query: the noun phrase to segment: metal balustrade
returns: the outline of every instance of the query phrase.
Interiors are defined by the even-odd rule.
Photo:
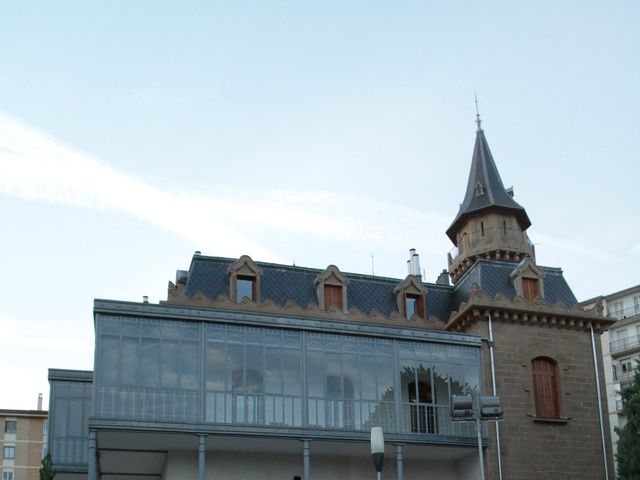
[[[640,348],[640,334],[631,336],[615,340],[610,342],[610,350],[612,354],[620,353],[638,348]]]
[[[114,419],[127,419],[145,421],[175,422],[186,423],[197,423],[200,417],[200,393],[196,391],[169,389],[148,389],[136,387],[111,387],[97,386],[96,391],[96,415],[101,418]]]

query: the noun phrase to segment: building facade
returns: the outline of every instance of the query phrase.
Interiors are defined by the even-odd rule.
[[[251,478],[364,479],[374,474],[368,443],[371,427],[382,426],[386,441],[386,478],[476,479],[482,457],[488,479],[605,479],[612,471],[608,421],[598,410],[605,397],[601,365],[593,354],[611,320],[579,306],[560,269],[538,265],[526,231],[531,224],[526,212],[503,185],[483,132],[479,124],[464,201],[447,234],[457,249],[449,258],[449,269],[433,283],[422,280],[417,255],[411,251],[406,278],[391,278],[342,272],[336,265],[318,269],[258,262],[247,256],[233,259],[195,254],[188,270],[178,270],[175,282],[169,283],[167,300],[158,304],[98,300],[94,302],[95,350],[94,372],[50,370],[52,426],[49,444],[60,478],[118,479],[149,478],[247,479]],[[450,398],[466,393],[476,400],[483,394],[500,394],[505,420],[482,426],[479,458],[475,423],[451,421]]]
[[[48,431],[47,411],[40,410],[20,410],[0,409],[0,450],[2,454],[0,469],[2,480],[37,480],[39,476],[39,470],[42,458],[46,455]]]
[[[633,287],[607,295],[597,297],[581,302],[586,309],[597,309],[600,313],[616,320],[609,329],[602,334],[602,351],[607,399],[607,411],[611,432],[613,453],[617,453],[617,435],[614,428],[618,427],[622,428],[626,423],[626,418],[622,411],[623,404],[621,394],[622,389],[633,380],[633,372],[640,360],[640,284]]]

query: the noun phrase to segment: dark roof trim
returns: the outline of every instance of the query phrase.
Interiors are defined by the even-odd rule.
[[[93,371],[81,370],[53,369],[49,369],[48,374],[48,381],[68,381],[89,382],[93,382]]]
[[[94,318],[101,314],[130,315],[152,318],[167,318],[188,321],[206,321],[223,322],[264,327],[286,328],[302,330],[369,336],[417,341],[427,341],[437,343],[457,344],[477,347],[481,345],[481,337],[474,335],[421,329],[417,328],[376,325],[357,322],[291,317],[285,317],[247,312],[237,312],[181,306],[136,303],[110,300],[96,299],[94,303]]]
[[[45,418],[48,416],[48,412],[45,410],[30,410],[8,409],[0,409],[0,416],[5,416],[28,417],[40,417]]]

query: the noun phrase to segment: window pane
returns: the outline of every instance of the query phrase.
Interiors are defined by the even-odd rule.
[[[67,434],[68,401],[67,399],[60,398],[56,398],[54,393],[54,405],[53,409],[55,413],[53,416],[53,426],[54,432],[56,436],[66,436]]]
[[[162,342],[162,359],[161,382],[162,386],[175,388],[178,387],[178,342],[166,340]]]
[[[376,370],[378,377],[378,399],[382,401],[394,401],[394,378],[393,363],[391,359],[385,358],[376,358],[377,366]]]
[[[263,372],[264,368],[263,353],[263,348],[256,346],[246,346],[246,360],[245,383],[246,391],[255,393],[264,392],[263,381]]]
[[[207,390],[216,390],[220,391],[224,390],[224,375],[225,371],[224,344],[218,343],[208,343],[207,348]]]
[[[447,375],[446,368],[443,366],[436,366],[434,369],[434,396],[435,394],[434,402],[435,404],[444,405],[449,405],[449,397]]]
[[[281,349],[273,348],[265,348],[265,373],[264,377],[265,385],[265,393],[282,394],[282,358]]]
[[[236,302],[240,303],[244,297],[254,300],[253,296],[254,284],[254,279],[238,277],[236,281]]]
[[[227,390],[240,391],[244,390],[244,350],[242,346],[238,345],[228,345],[227,356],[228,360],[226,386]]]
[[[406,318],[409,319],[416,313],[416,307],[417,299],[414,297],[406,294],[405,299],[405,304]]]
[[[101,339],[100,350],[100,373],[101,383],[110,384],[112,385],[118,382],[119,349],[119,337],[107,335],[103,335]]]
[[[182,342],[180,347],[181,351],[181,366],[180,384],[182,388],[189,389],[198,389],[199,364],[198,357],[199,345],[195,342]]]
[[[449,368],[450,381],[451,395],[461,395],[465,394],[465,381],[463,367],[458,365],[451,365]]]
[[[140,385],[147,387],[156,387],[160,385],[160,340],[143,338],[141,342],[140,363]]]
[[[302,396],[302,384],[301,361],[301,354],[299,350],[283,350],[283,373],[284,391],[285,395],[289,395]]]
[[[375,400],[377,397],[377,386],[376,384],[378,364],[378,359],[374,357],[366,356],[361,357],[361,380],[362,398],[366,400]]]
[[[16,421],[11,421],[7,420],[6,422],[5,420],[5,433],[16,433]]]
[[[402,401],[405,402],[416,401],[416,397],[415,386],[416,379],[415,375],[416,373],[414,364],[410,361],[404,360],[401,365],[401,385]]]
[[[138,354],[138,339],[125,337],[122,340],[122,364],[121,383],[128,385],[137,385]]]
[[[316,397],[324,397],[324,356],[322,352],[308,352],[308,364],[307,368],[308,380],[308,388],[309,396]]]

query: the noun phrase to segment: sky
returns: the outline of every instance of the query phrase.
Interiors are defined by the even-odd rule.
[[[640,4],[636,1],[445,2],[441,1],[158,1],[25,1],[0,5],[0,241],[0,408],[33,409],[40,391],[48,402],[47,368],[93,369],[93,301],[96,297],[140,302],[144,294],[154,303],[164,299],[176,270],[188,269],[194,250],[213,256],[239,257],[319,268],[335,263],[342,271],[405,278],[409,248],[417,248],[427,280],[432,282],[447,265],[446,255],[453,246],[444,234],[463,200],[475,137],[475,93],[488,142],[505,185],[514,187],[515,199],[525,207],[533,224],[528,231],[541,265],[561,267],[579,301],[640,284],[639,141],[640,127]]]

